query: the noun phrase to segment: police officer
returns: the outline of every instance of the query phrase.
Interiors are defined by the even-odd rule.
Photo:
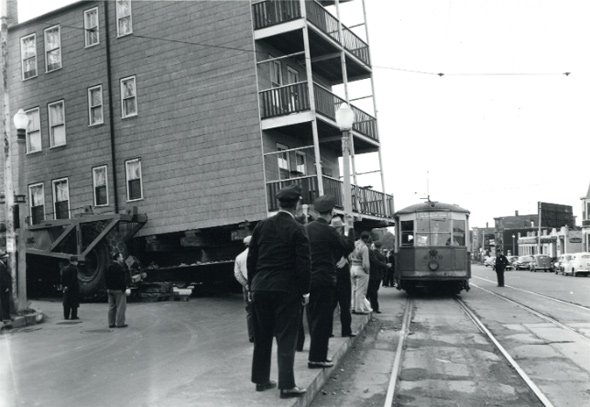
[[[498,287],[504,287],[504,272],[505,268],[508,263],[508,261],[501,250],[499,250],[496,257],[495,268],[495,269],[497,276]]]
[[[306,226],[310,242],[311,252],[311,286],[308,310],[308,321],[311,339],[308,364],[308,368],[323,368],[332,367],[333,363],[327,358],[329,338],[331,333],[334,307],[333,303],[336,293],[337,274],[336,264],[343,256],[347,256],[354,248],[354,231],[350,229],[347,240],[330,225],[336,200],[327,194],[317,198],[314,202],[314,208],[319,214],[318,218]]]
[[[79,319],[77,314],[79,305],[79,289],[77,261],[73,260],[64,265],[61,271],[61,284],[63,292],[63,307],[64,319],[68,320],[69,319],[75,320]]]
[[[248,278],[253,308],[254,344],[251,381],[256,384],[256,391],[262,391],[275,387],[277,382],[270,380],[271,361],[273,337],[276,337],[277,345],[279,387],[281,398],[300,397],[307,391],[295,385],[293,369],[301,310],[301,305],[308,297],[310,282],[310,258],[309,241],[303,225],[296,221],[295,216],[300,206],[301,188],[295,185],[291,185],[280,190],[276,196],[279,202],[279,213],[258,223],[252,233],[247,260]]]

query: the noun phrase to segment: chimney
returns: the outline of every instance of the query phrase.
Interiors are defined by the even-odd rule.
[[[18,0],[6,0],[7,2],[7,8],[6,12],[7,22],[8,26],[14,25],[18,23]]]
[[[518,210],[515,210],[515,216],[519,216],[519,214]]]

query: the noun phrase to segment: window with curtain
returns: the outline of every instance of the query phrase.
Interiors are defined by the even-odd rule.
[[[53,192],[55,215],[55,219],[69,219],[69,211],[70,207],[69,202],[69,189],[68,178],[53,181]]]
[[[89,125],[95,125],[103,123],[103,106],[102,87],[103,86],[99,85],[88,89],[88,98],[89,120]]]
[[[48,105],[49,122],[50,130],[50,147],[54,147],[64,145],[66,144],[65,114],[64,109],[64,101],[59,101]]]
[[[132,33],[131,4],[131,0],[117,0],[116,3],[117,29],[117,36],[119,37],[127,35]]]
[[[84,19],[85,41],[85,46],[88,47],[99,44],[99,29],[98,8],[93,8],[84,12]]]
[[[107,166],[102,166],[100,167],[93,168],[93,175],[94,197],[94,206],[104,206],[108,205]]]
[[[28,119],[28,124],[26,134],[26,153],[33,153],[39,151],[41,151],[42,147],[41,140],[40,121],[40,117],[39,108],[35,108],[30,110],[26,112]]]
[[[127,200],[132,201],[136,200],[143,199],[142,181],[141,160],[139,159],[134,159],[125,162],[126,170],[127,192]]]
[[[44,207],[45,203],[44,196],[44,186],[41,182],[40,184],[29,185],[29,201],[30,205],[31,221],[33,225],[41,223],[45,218],[45,211]]]
[[[60,28],[59,26],[55,26],[45,30],[45,45],[46,67],[46,72],[50,72],[62,68],[61,49]]]
[[[22,80],[24,80],[38,76],[37,75],[36,34],[32,34],[25,37],[21,38],[21,58]]]
[[[136,85],[136,78],[134,77],[130,77],[122,79],[120,83],[121,85],[121,101],[122,117],[124,118],[138,115],[137,114],[137,108]]]

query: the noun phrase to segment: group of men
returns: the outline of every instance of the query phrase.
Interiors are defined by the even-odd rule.
[[[332,330],[333,315],[336,305],[340,304],[342,328],[342,336],[352,336],[350,311],[351,295],[350,271],[346,274],[347,255],[354,250],[355,238],[353,228],[345,232],[342,220],[334,215],[335,200],[329,196],[320,196],[314,202],[314,208],[318,215],[316,219],[306,224],[299,218],[301,188],[295,184],[280,190],[275,197],[279,203],[279,210],[277,214],[258,223],[251,236],[243,239],[248,248],[235,259],[235,278],[243,285],[246,304],[249,340],[254,343],[251,379],[257,391],[262,391],[276,387],[277,383],[270,379],[271,360],[273,339],[277,340],[278,372],[278,385],[281,398],[301,397],[306,391],[296,386],[293,368],[296,350],[303,350],[303,309],[307,304],[307,318],[310,335],[308,369],[333,367],[333,363],[328,357],[328,345]],[[373,309],[378,312],[377,290],[384,274],[380,272],[374,275],[369,285],[368,297],[373,299]],[[386,258],[376,252],[373,260],[375,269],[384,271],[387,267]]]

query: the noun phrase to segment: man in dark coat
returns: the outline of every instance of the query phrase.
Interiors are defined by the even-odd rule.
[[[11,319],[10,314],[10,296],[12,287],[12,279],[2,258],[0,261],[0,320],[4,321],[8,321]]]
[[[64,264],[61,271],[61,284],[63,292],[63,302],[62,300],[63,307],[64,319],[68,320],[69,319],[75,320],[79,319],[77,314],[79,305],[79,287],[77,261],[72,260]]]
[[[498,287],[504,287],[504,273],[506,265],[509,263],[507,258],[506,258],[503,253],[501,249],[497,253],[495,265],[495,269],[497,276]]]
[[[351,321],[352,323],[351,312],[351,296],[352,292],[350,266],[347,256],[343,256],[336,262],[336,295],[333,304],[334,311],[338,304],[339,308],[341,325],[341,337],[353,337],[357,335],[352,332]],[[344,234],[344,223],[340,217],[334,217],[330,224],[342,237]]]
[[[306,392],[296,386],[293,369],[302,304],[308,299],[310,284],[310,258],[309,241],[303,225],[296,221],[295,216],[300,205],[301,190],[299,186],[293,185],[281,189],[276,195],[280,209],[277,214],[258,223],[253,231],[247,260],[248,282],[252,294],[254,337],[254,346],[251,381],[256,384],[256,390],[261,391],[275,387],[276,383],[270,377],[273,337],[276,337],[277,345],[279,389],[281,398],[300,397]]]
[[[387,263],[386,257],[381,252],[382,242],[376,241],[373,248],[369,250],[369,257],[370,267],[369,282],[367,292],[367,299],[371,302],[371,307],[375,313],[382,313],[379,309],[378,294],[378,290],[387,270],[391,265]]]
[[[311,286],[308,310],[308,321],[311,339],[308,364],[308,368],[321,368],[332,367],[333,363],[327,359],[329,338],[332,328],[334,305],[337,278],[336,264],[343,256],[347,256],[354,248],[354,231],[350,229],[347,240],[328,224],[332,219],[335,202],[334,198],[328,195],[324,195],[317,198],[314,202],[314,208],[319,214],[318,218],[306,226],[309,238],[311,251]]]
[[[393,250],[389,250],[391,251],[388,251],[385,257],[386,257],[387,263],[391,265],[386,271],[384,280],[383,281],[383,286],[388,287],[393,287],[395,286],[394,279],[394,272],[395,268],[394,263],[394,257]]]
[[[124,328],[128,326],[125,322],[126,318],[126,290],[129,283],[130,277],[125,264],[123,255],[118,252],[113,255],[114,262],[106,269],[105,280],[109,305],[108,314],[108,322],[110,328]]]

